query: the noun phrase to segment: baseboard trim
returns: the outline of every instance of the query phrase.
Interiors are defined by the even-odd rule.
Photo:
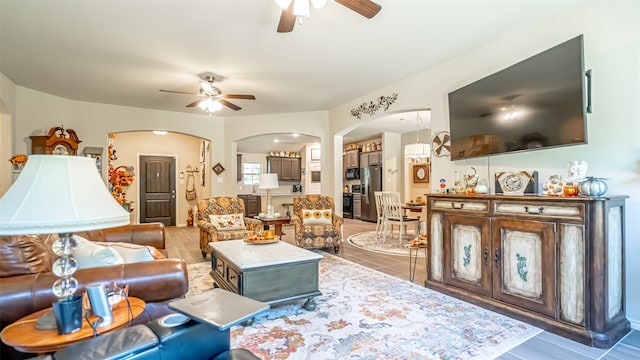
[[[632,319],[628,318],[628,320],[630,323],[630,327],[634,330],[640,330],[640,320],[636,319]]]

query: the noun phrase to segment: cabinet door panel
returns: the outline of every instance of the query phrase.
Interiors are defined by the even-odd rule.
[[[297,158],[296,159],[292,159],[291,166],[291,179],[294,180],[301,180],[301,160]]]
[[[491,285],[490,280],[491,264],[488,260],[490,236],[489,229],[489,219],[484,217],[476,217],[452,215],[445,215],[445,232],[444,237],[445,241],[445,282],[486,296],[491,296]]]
[[[555,296],[556,260],[555,251],[555,224],[547,222],[500,219],[494,219],[493,230],[494,265],[495,271],[493,279],[493,294],[494,298],[529,309],[552,316],[556,315]]]

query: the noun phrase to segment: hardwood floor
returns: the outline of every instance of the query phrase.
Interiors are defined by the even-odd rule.
[[[611,349],[599,349],[590,347],[547,332],[538,335],[497,358],[501,360],[546,360],[550,359],[571,360],[583,360],[591,359],[614,360],[640,359],[640,332],[635,330],[630,333]],[[409,280],[409,257],[374,253],[351,246],[345,240],[350,236],[359,232],[375,230],[375,224],[358,220],[345,219],[343,234],[345,241],[338,254],[330,253],[370,268],[404,280]],[[209,261],[209,257],[203,258],[199,249],[199,232],[197,227],[168,227],[166,233],[166,248],[168,256],[183,259],[187,264]],[[417,284],[423,284],[426,277],[426,267],[425,262],[418,259],[414,281]],[[293,225],[283,225],[283,240],[293,244]]]

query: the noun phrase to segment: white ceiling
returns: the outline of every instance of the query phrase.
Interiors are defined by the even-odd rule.
[[[375,0],[383,8],[374,19],[367,19],[330,0],[325,7],[311,12],[311,18],[295,26],[293,33],[276,33],[280,10],[273,0],[147,0],[127,1],[105,0],[52,0],[48,1],[0,0],[0,71],[17,85],[75,100],[200,114],[200,108],[184,108],[195,96],[163,93],[158,89],[197,92],[199,75],[212,74],[218,79],[217,85],[224,93],[253,94],[257,100],[232,100],[243,109],[237,112],[225,108],[219,112],[219,116],[250,115],[327,110],[467,52],[525,23],[537,21],[573,1],[485,1]],[[384,122],[372,128],[380,132],[393,122]],[[415,129],[415,123],[406,129]]]

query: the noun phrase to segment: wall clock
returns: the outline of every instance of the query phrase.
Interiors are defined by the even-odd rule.
[[[450,135],[448,131],[440,131],[433,136],[431,142],[431,149],[433,154],[438,157],[442,157],[450,155],[451,143],[451,139]]]
[[[496,182],[496,194],[502,193],[505,195],[522,195],[526,193],[537,193],[538,177],[538,172],[536,171],[532,172],[520,171],[518,172],[499,172],[495,174]]]

